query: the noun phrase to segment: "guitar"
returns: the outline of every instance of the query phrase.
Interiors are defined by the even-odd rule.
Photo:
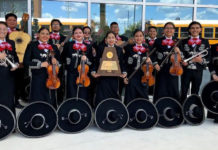
[[[16,50],[19,60],[20,63],[24,62],[23,61],[24,54],[27,46],[30,41],[31,41],[31,36],[24,32],[24,30],[25,26],[29,18],[29,14],[24,13],[22,17],[23,24],[21,28],[21,31],[16,31],[12,32],[9,36],[9,39],[14,41],[15,43]]]
[[[72,31],[71,31],[62,43],[64,44],[61,44],[61,46],[59,48],[60,53],[62,53],[64,46],[65,43],[69,41],[72,36]]]

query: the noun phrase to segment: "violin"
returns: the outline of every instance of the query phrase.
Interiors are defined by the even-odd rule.
[[[182,75],[183,73],[183,69],[180,63],[181,63],[182,59],[180,54],[175,52],[171,55],[170,60],[172,63],[172,64],[169,71],[171,75],[178,76]]]
[[[48,77],[46,84],[46,87],[50,89],[58,89],[60,86],[60,79],[58,77],[59,69],[58,65],[54,64],[51,64],[47,67]],[[50,51],[50,54],[53,60],[54,57],[54,51]]]
[[[84,60],[83,60],[81,60],[81,62],[77,69],[78,69],[79,75],[77,78],[76,83],[78,85],[80,85],[84,87],[88,87],[90,84],[90,79],[87,74],[88,74],[89,70],[89,66],[87,64],[86,65]]]
[[[141,79],[141,82],[144,84],[148,84],[146,85],[153,86],[155,83],[155,79],[152,73],[154,69],[153,65],[150,63],[145,63],[147,64],[143,64],[141,68],[144,74]]]

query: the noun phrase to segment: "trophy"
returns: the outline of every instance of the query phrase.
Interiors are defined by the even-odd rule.
[[[100,65],[98,69],[97,73],[102,76],[120,76],[121,74],[121,72],[118,58],[117,53],[115,47],[105,47],[102,57],[100,61]]]

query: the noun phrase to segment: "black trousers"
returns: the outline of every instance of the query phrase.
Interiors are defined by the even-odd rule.
[[[59,69],[59,73],[58,76],[60,80],[61,84],[59,88],[57,90],[57,101],[58,105],[62,103],[65,97],[65,66],[62,65]]]
[[[102,101],[108,98],[111,98],[120,99],[119,86],[119,78],[117,77],[99,77],[97,84],[96,95],[95,102],[94,100],[94,105],[95,107]]]
[[[25,78],[26,78],[26,72],[25,68],[18,68],[15,72],[15,105],[19,104],[18,103],[18,101],[21,97],[21,99],[27,101],[27,97],[25,96],[28,96],[28,93],[25,93],[25,88],[27,85]]]
[[[84,87],[80,86],[78,87],[77,83],[76,85],[76,80],[78,76],[77,74],[72,73],[68,71],[67,74],[67,86],[66,84],[67,88],[66,86],[67,92],[67,97],[66,95],[67,100],[69,98],[73,98],[77,97],[77,91],[78,93],[78,98],[81,98],[85,100],[90,104],[90,102],[88,100],[88,87]]]
[[[13,71],[12,73],[8,67],[2,67],[1,65],[0,70],[0,84],[1,82],[0,91],[0,104],[1,104],[7,107],[15,114],[15,109],[14,96],[15,92],[14,83],[14,76]]]
[[[127,104],[133,100],[137,98],[144,98],[148,100],[148,85],[145,85],[141,83],[141,76],[137,74],[136,75],[132,77],[129,81],[129,83],[126,87],[125,94],[125,98],[124,103]]]
[[[191,94],[198,94],[199,92],[200,86],[202,81],[203,71],[204,70],[198,70],[184,69],[183,76],[182,74],[181,81],[181,102],[183,103],[187,97],[187,94],[189,89],[190,83],[192,83],[191,92]]]
[[[168,64],[164,66],[163,66],[160,71],[156,73],[156,79],[155,83],[154,96],[153,103],[154,103],[159,99],[163,97],[171,97],[179,101],[179,93],[178,80],[178,76],[174,76],[169,73],[170,65]]]
[[[89,78],[90,76],[90,82],[91,80],[90,86],[88,88],[88,100],[90,103],[92,107],[94,107],[94,103],[96,91],[97,86],[98,82],[97,83],[98,79],[94,78],[90,75]]]
[[[43,73],[36,74],[32,74],[31,88],[30,95],[30,102],[34,102],[41,101],[46,102],[50,104],[55,108],[57,108],[56,95],[56,90],[49,90],[46,86],[46,81],[48,77],[47,72],[43,72]]]

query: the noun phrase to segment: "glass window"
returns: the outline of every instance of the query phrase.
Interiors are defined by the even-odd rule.
[[[218,1],[216,0],[197,0],[198,5],[199,4],[208,5],[218,5]]]
[[[144,0],[103,0],[106,1],[111,1],[109,2],[114,1],[119,1],[123,2],[123,1],[136,2],[142,2]]]
[[[63,25],[61,29],[61,30],[64,35],[68,35],[69,31],[73,29],[69,26],[71,25]]]
[[[211,27],[205,27],[204,30],[204,37],[207,38],[213,38],[213,28]]]
[[[178,29],[180,28],[176,27],[175,30],[174,36],[177,37],[178,37]]]
[[[197,8],[197,12],[196,16],[197,14],[197,19],[200,20],[218,20],[218,9],[214,8]]]
[[[26,12],[27,12],[27,0],[15,0],[17,1],[13,0],[0,0],[0,18],[3,18],[5,20],[4,18],[7,13],[13,13],[17,15],[19,19],[20,18],[21,18],[23,13]]]
[[[31,2],[33,7],[32,9],[33,19],[37,19],[38,21],[38,23],[34,22],[32,27],[33,31],[33,35],[32,33],[33,36],[36,32],[37,26],[43,26],[50,27],[50,23],[52,19],[56,18],[60,20],[64,26],[62,26],[62,30],[65,35],[71,28],[72,30],[72,26],[78,26],[76,25],[83,26],[87,25],[87,9],[88,11],[87,3],[74,2],[66,1],[58,1],[52,0],[54,1],[48,0],[43,0],[39,1],[35,0]]]
[[[183,37],[188,37],[189,33],[188,32],[188,27],[181,27],[181,29],[180,33],[181,31],[180,35],[181,39]]]
[[[109,27],[112,22],[117,22],[119,26],[119,33],[120,35],[124,35],[128,37],[132,36],[132,32],[137,28],[141,29],[142,15],[142,6],[132,5],[128,5],[100,4],[92,4],[91,7],[91,26],[94,33],[98,41],[102,40],[105,35],[105,34],[109,29]]]
[[[163,3],[167,3],[180,4],[193,4],[193,0],[146,0],[146,2],[154,2]]]
[[[162,36],[163,33],[162,28],[166,22],[173,22],[177,28],[174,35],[178,37],[178,27],[185,24],[185,25],[190,23],[192,19],[192,14],[193,10],[192,8],[184,7],[175,7],[157,6],[147,6],[146,9],[146,28],[151,25],[154,26],[158,27],[158,37]]]
[[[218,38],[218,28],[215,28],[215,38]]]
[[[158,27],[157,30],[157,37],[161,37],[163,34],[163,27]]]
[[[192,20],[192,15],[193,9],[188,7],[176,7],[160,6],[147,6],[146,9],[146,20]]]

